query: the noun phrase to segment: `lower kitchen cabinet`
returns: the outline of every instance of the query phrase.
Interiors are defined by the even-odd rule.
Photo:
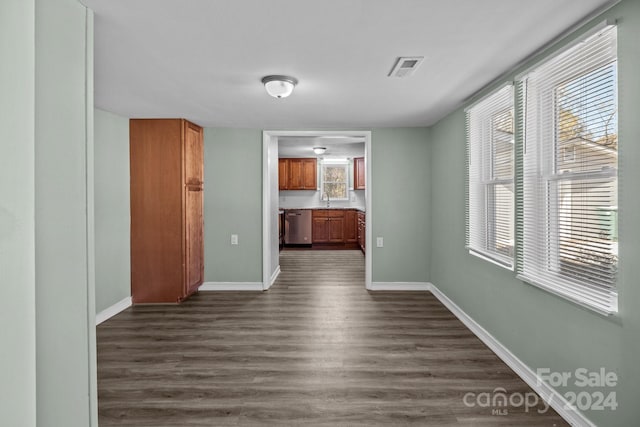
[[[312,231],[312,243],[344,243],[344,229],[345,219],[343,210],[337,210],[323,209],[321,210],[313,210],[312,217],[312,222],[313,226]]]
[[[358,222],[357,211],[353,210],[346,210],[344,213],[344,239],[345,243],[358,243],[358,235],[357,231]]]
[[[357,219],[358,227],[357,231],[358,235],[358,244],[361,250],[365,253],[366,247],[366,217],[364,212],[357,212]]]
[[[364,214],[354,209],[314,209],[312,212],[312,243],[317,244],[336,244],[345,245],[348,247],[354,247],[362,246],[360,232],[361,223],[360,219]]]
[[[328,218],[322,217],[316,217],[314,213],[312,220],[312,243],[325,243],[329,242],[329,235]]]
[[[340,243],[344,242],[344,217],[335,217],[333,218],[329,218],[329,243]]]

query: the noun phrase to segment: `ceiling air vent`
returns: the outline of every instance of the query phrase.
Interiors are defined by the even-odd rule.
[[[389,77],[397,77],[402,78],[411,76],[423,61],[424,57],[420,56],[416,56],[414,57],[398,57],[394,66],[389,75]]]

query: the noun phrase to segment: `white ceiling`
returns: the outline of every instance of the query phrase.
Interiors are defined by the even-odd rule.
[[[364,137],[331,136],[279,136],[278,141],[279,157],[299,157],[344,158],[363,157],[365,152]],[[313,147],[324,147],[327,149],[325,153],[319,156],[313,152]]]
[[[95,102],[97,107],[128,117],[184,117],[204,126],[269,129],[366,129],[374,127],[425,126],[435,123],[484,86],[610,0],[206,0],[81,0],[95,11]],[[276,100],[267,95],[260,81],[262,77],[271,74],[288,74],[300,79],[292,97]],[[423,63],[413,76],[403,79],[387,77],[398,56],[425,56]]]

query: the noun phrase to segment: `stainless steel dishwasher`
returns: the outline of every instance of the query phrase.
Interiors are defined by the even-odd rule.
[[[285,209],[285,244],[306,244],[310,245],[312,242],[312,211],[308,209]]]

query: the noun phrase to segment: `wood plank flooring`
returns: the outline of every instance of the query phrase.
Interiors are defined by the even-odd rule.
[[[508,395],[533,391],[428,292],[367,292],[364,288],[364,257],[360,251],[286,251],[281,252],[281,275],[269,292],[201,292],[178,306],[134,306],[97,327],[99,414],[99,426],[375,426],[379,425],[464,426],[560,426],[568,425],[551,409],[541,415],[542,403],[526,412],[524,407],[470,407],[462,402],[465,394],[505,389]],[[492,415],[492,409],[501,409],[507,415]]]

